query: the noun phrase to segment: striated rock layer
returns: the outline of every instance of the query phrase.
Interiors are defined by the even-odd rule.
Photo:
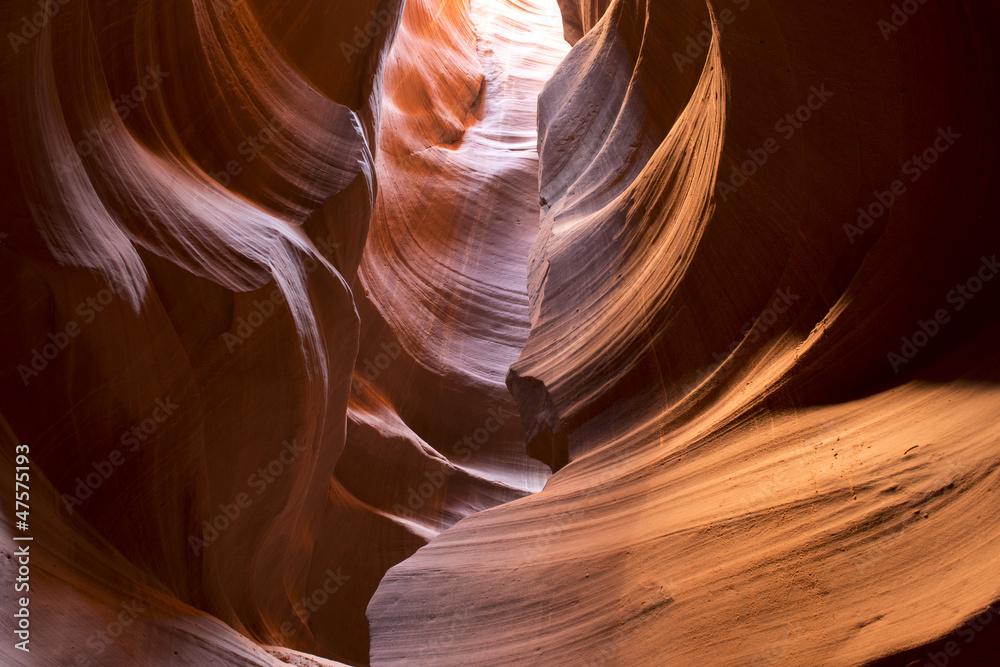
[[[860,664],[899,653],[900,664],[944,649],[900,653],[946,635],[999,599],[996,493],[1000,463],[997,380],[995,254],[998,238],[990,198],[998,177],[989,153],[996,146],[994,54],[997,12],[985,3],[929,5],[884,38],[881,24],[892,9],[860,3],[808,9],[796,2],[616,2],[577,44],[547,85],[539,103],[541,229],[529,259],[532,333],[507,379],[525,425],[529,451],[557,471],[542,493],[469,517],[387,574],[369,608],[374,662],[439,664]],[[969,664],[1000,653],[995,633],[954,644]],[[567,35],[602,6],[583,2],[567,19]]]
[[[367,604],[384,572],[464,516],[540,489],[549,471],[525,452],[522,427],[503,379],[528,337],[527,256],[537,229],[536,100],[543,84],[566,51],[556,6],[483,3],[356,3],[333,11],[328,3],[106,2],[64,6],[3,53],[7,153],[24,159],[4,162],[8,196],[3,252],[5,331],[1,392],[11,466],[16,443],[28,443],[36,478],[35,542],[35,654],[45,664],[275,663],[284,647],[358,664],[368,662]],[[100,633],[126,605],[137,614],[120,642],[106,644]],[[13,3],[4,19],[15,33],[30,4]],[[19,665],[26,657],[4,645],[4,657]],[[538,23],[548,34],[540,45],[529,31]],[[5,588],[5,606],[16,607],[17,596]]]
[[[298,0],[84,0],[46,5],[16,0],[1,8],[3,117],[0,390],[4,665],[558,664],[899,665],[947,654],[952,664],[990,664],[1000,653],[994,618],[1000,609],[998,485],[1000,236],[995,220],[998,8],[985,0],[886,6],[855,1],[813,7],[785,0]],[[31,653],[16,648],[14,638],[24,544],[30,544]],[[30,527],[18,525],[15,473],[30,458]]]

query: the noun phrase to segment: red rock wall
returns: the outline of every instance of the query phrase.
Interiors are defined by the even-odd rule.
[[[990,348],[999,293],[989,287],[998,228],[989,221],[996,170],[984,151],[995,145],[996,87],[981,63],[992,60],[996,12],[982,3],[925,6],[896,31],[882,31],[892,8],[855,4],[808,9],[794,2],[617,2],[580,41],[544,89],[538,108],[542,225],[528,262],[533,330],[508,379],[525,424],[529,451],[557,471],[542,493],[469,518],[389,573],[369,607],[376,662],[418,658],[441,665],[474,662],[589,664],[861,664],[942,637],[997,599],[994,496],[997,470],[997,355]],[[981,638],[965,655],[992,655],[996,638]]]
[[[889,5],[853,2],[813,7],[781,0],[456,1],[329,2],[78,0],[48,8],[18,0],[2,7],[3,172],[0,395],[5,580],[20,571],[13,536],[31,534],[32,654],[2,644],[4,664],[561,664],[851,664],[924,658],[929,646],[999,599],[996,504],[998,381],[995,192],[997,8],[984,0],[917,5],[911,16]],[[9,510],[19,453],[32,459],[30,529]],[[996,638],[977,630],[961,656],[992,656]],[[4,610],[20,607],[17,590],[3,587]]]

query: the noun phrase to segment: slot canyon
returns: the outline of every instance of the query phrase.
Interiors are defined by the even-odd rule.
[[[994,0],[797,2],[790,0],[7,0],[2,4],[3,192],[0,222],[0,569],[3,575],[2,665],[278,665],[945,666],[1000,665],[1000,444],[1000,226],[997,222],[1000,7]]]

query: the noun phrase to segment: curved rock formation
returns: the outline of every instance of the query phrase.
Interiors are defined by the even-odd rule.
[[[6,79],[10,152],[29,159],[7,165],[8,182],[20,183],[5,244],[5,309],[17,324],[4,348],[4,406],[13,442],[29,443],[37,473],[54,487],[46,496],[53,528],[36,564],[54,578],[35,592],[35,605],[62,599],[65,587],[93,587],[103,598],[80,606],[114,615],[121,596],[89,581],[95,572],[125,580],[128,594],[152,585],[172,603],[145,618],[207,612],[253,640],[359,663],[368,661],[366,606],[384,572],[463,516],[538,490],[548,474],[524,452],[522,430],[503,378],[528,334],[526,260],[536,227],[535,99],[564,52],[557,10],[543,15],[551,38],[536,46],[527,35],[537,7],[420,3],[350,8],[359,30],[344,25],[323,50],[313,48],[328,11],[316,4],[289,13],[277,5],[200,2],[188,5],[110,3],[62,8],[15,48]],[[55,576],[48,554],[59,534],[75,534],[74,520],[96,531],[69,544],[121,554],[121,563]],[[202,643],[226,659],[272,660],[234,632],[220,640],[219,630],[196,619],[175,660],[201,662]],[[125,642],[78,653],[80,661],[171,660],[161,644]],[[60,645],[59,661],[93,639],[91,623],[67,631],[42,611],[39,644]],[[493,311],[508,313],[505,324],[492,329]],[[331,57],[349,66],[331,77]],[[412,251],[430,243],[423,262]]]
[[[0,353],[5,639],[4,664],[386,664],[905,664],[945,654],[951,664],[988,664],[1000,654],[998,558],[999,356],[991,344],[1000,329],[1000,231],[995,223],[998,8],[987,2],[807,5],[783,0],[440,0],[333,2],[110,0],[42,3],[15,0],[0,10],[7,40],[2,59],[4,212],[0,245],[4,331]]]
[[[531,335],[507,379],[524,419],[529,451],[558,471],[540,494],[468,518],[387,574],[369,608],[375,662],[610,664],[861,664],[946,635],[999,598],[994,502],[998,470],[996,377],[998,356],[989,346],[1000,291],[990,287],[998,231],[986,222],[996,173],[981,151],[996,144],[996,87],[978,65],[997,31],[995,12],[977,3],[925,8],[886,40],[880,33],[881,7],[805,10],[794,3],[615,3],[570,53],[539,99],[542,225],[530,258]],[[964,651],[996,656],[995,635]],[[965,51],[961,77],[953,67],[957,42],[974,45]]]

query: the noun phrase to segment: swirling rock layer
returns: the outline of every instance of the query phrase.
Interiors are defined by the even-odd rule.
[[[247,0],[83,0],[43,5],[17,0],[1,8],[3,117],[0,376],[5,610],[21,608],[19,537],[30,533],[31,654],[14,647],[14,613],[4,614],[4,664],[622,664],[901,664],[946,652],[954,664],[989,664],[1000,652],[988,605],[1000,600],[998,477],[1000,230],[995,223],[998,8],[985,0],[885,6],[855,1],[814,7],[785,0],[433,0],[342,2]],[[29,528],[13,507],[26,457],[31,459]]]
[[[996,557],[997,408],[996,306],[1000,293],[988,287],[998,235],[988,210],[997,172],[981,151],[996,145],[996,87],[979,64],[996,34],[996,13],[981,3],[927,7],[886,40],[881,31],[884,9],[855,3],[814,11],[789,2],[614,2],[562,63],[538,102],[542,226],[529,259],[532,332],[508,379],[525,425],[529,451],[557,471],[540,494],[469,517],[387,574],[369,608],[375,662],[435,664],[859,664],[890,656],[946,636],[1000,597]],[[980,635],[965,654],[968,664],[997,653],[996,635]],[[567,20],[567,33],[604,7],[584,2]]]

